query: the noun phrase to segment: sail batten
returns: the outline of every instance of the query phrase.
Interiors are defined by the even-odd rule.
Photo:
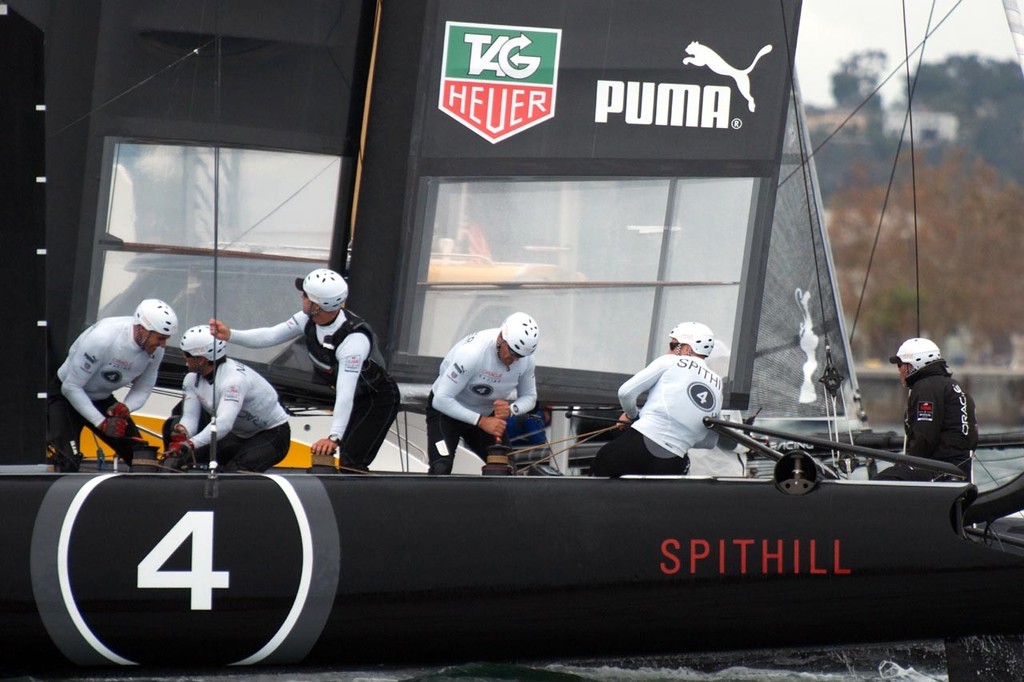
[[[1003,0],[1004,10],[1014,44],[1017,57],[1024,73],[1024,0]]]

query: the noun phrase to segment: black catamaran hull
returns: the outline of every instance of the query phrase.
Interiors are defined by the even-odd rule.
[[[7,475],[0,478],[1,541],[0,658],[5,666],[86,665],[218,666],[232,664],[339,664],[482,660],[674,652],[899,640],[1018,632],[1024,629],[1024,557],[964,539],[957,529],[960,501],[971,487],[952,484],[867,484],[823,482],[806,495],[785,495],[767,480],[603,480],[597,479],[248,476],[79,475]]]

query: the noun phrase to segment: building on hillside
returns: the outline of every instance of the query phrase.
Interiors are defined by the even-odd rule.
[[[850,112],[836,108],[830,109],[821,109],[814,107],[807,107],[806,112],[807,125],[812,134],[821,133],[827,135],[841,128],[849,134],[863,136],[871,129],[870,119],[863,110],[851,116]]]
[[[940,112],[914,109],[913,114],[914,136],[915,142],[924,144],[947,143],[952,143],[957,140],[959,132],[959,121],[956,115],[948,112]],[[899,136],[907,119],[906,110],[902,108],[890,108],[885,112],[883,120],[883,131],[888,136]]]

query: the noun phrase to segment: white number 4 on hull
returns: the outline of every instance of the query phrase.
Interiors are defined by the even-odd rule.
[[[137,588],[169,588],[190,590],[192,610],[212,610],[212,589],[229,588],[229,571],[213,571],[213,512],[190,511],[185,514],[137,566]],[[191,571],[160,570],[174,552],[191,537]]]

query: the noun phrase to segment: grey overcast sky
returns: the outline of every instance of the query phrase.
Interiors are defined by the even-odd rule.
[[[806,104],[824,106],[832,105],[831,77],[840,62],[854,53],[879,48],[888,54],[886,75],[903,61],[904,53],[903,7],[907,12],[907,42],[911,51],[924,38],[931,11],[933,27],[949,15],[928,40],[924,49],[925,63],[941,62],[951,55],[974,54],[999,60],[1017,60],[1016,53],[1001,0],[914,0],[803,0],[796,59],[797,78]],[[903,70],[882,92],[887,101],[901,95],[907,77]],[[910,64],[916,65],[916,56]]]

